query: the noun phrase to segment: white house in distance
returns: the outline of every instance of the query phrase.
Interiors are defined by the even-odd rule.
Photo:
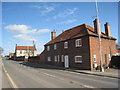
[[[15,54],[15,58],[20,57],[24,57],[22,56],[28,57],[37,56],[37,51],[35,45],[31,46],[17,46],[17,45],[16,43]]]

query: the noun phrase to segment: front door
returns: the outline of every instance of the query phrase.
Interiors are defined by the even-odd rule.
[[[64,66],[65,68],[69,68],[69,60],[68,55],[65,55],[64,60],[65,58],[64,62]]]

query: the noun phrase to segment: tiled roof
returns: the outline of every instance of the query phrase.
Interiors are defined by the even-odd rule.
[[[47,45],[59,42],[64,41],[66,40],[75,38],[80,37],[87,35],[90,35],[97,36],[99,35],[94,32],[94,28],[86,24],[81,24],[83,25],[80,25],[65,31],[59,35],[54,39],[45,44],[46,45]],[[106,37],[106,38],[109,36],[104,35],[106,34],[102,32],[101,35],[102,37]],[[116,41],[116,38],[112,37],[108,37],[112,39],[115,39]]]
[[[31,50],[35,50],[37,49],[33,46],[16,46],[16,50],[28,50],[26,49]]]

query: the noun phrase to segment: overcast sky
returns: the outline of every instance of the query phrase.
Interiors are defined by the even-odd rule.
[[[71,2],[59,2],[55,3],[41,2],[3,2],[2,5],[2,36],[3,34],[2,41],[2,45],[4,49],[4,54],[9,54],[9,52],[14,52],[15,48],[15,44],[22,45],[32,45],[32,41],[34,40],[38,50],[38,53],[42,52],[44,48],[44,44],[51,40],[51,34],[50,36],[52,30],[56,29],[57,33],[57,35],[61,33],[63,31],[61,30],[66,30],[68,29],[84,23],[89,25],[93,27],[93,20],[95,19],[96,13],[95,6],[95,2]],[[114,37],[118,38],[118,3],[116,2],[100,2],[99,4],[98,2],[99,12],[99,17],[101,24],[101,28],[104,33],[104,25],[106,22],[110,23],[111,27],[111,33]]]

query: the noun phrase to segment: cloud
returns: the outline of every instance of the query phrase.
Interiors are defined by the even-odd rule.
[[[19,25],[13,24],[15,25],[9,25],[4,28],[9,31],[9,32],[23,34],[37,34],[49,32],[51,31],[48,29],[42,29],[36,30],[38,29],[32,29],[30,30],[31,27],[26,25]]]
[[[71,23],[76,22],[76,19],[72,19],[68,20],[58,23],[59,24],[67,24]]]
[[[39,33],[43,33],[50,32],[50,30],[48,29],[40,29],[36,32]]]
[[[22,33],[27,34],[28,33],[32,33],[36,31],[35,29],[31,30],[28,30],[30,27],[26,25],[19,25],[13,24],[15,25],[9,25],[4,28],[10,32],[15,33]]]
[[[14,39],[25,41],[37,41],[37,39],[31,36],[22,34],[17,35],[13,36]]]
[[[68,9],[54,16],[53,19],[56,19],[60,17],[66,17],[70,15],[74,14],[77,9],[78,8],[71,8],[73,9]]]
[[[41,15],[49,13],[55,10],[56,5],[55,4],[52,4],[48,5],[32,5],[32,8],[35,8],[40,9],[40,13],[43,14]]]

